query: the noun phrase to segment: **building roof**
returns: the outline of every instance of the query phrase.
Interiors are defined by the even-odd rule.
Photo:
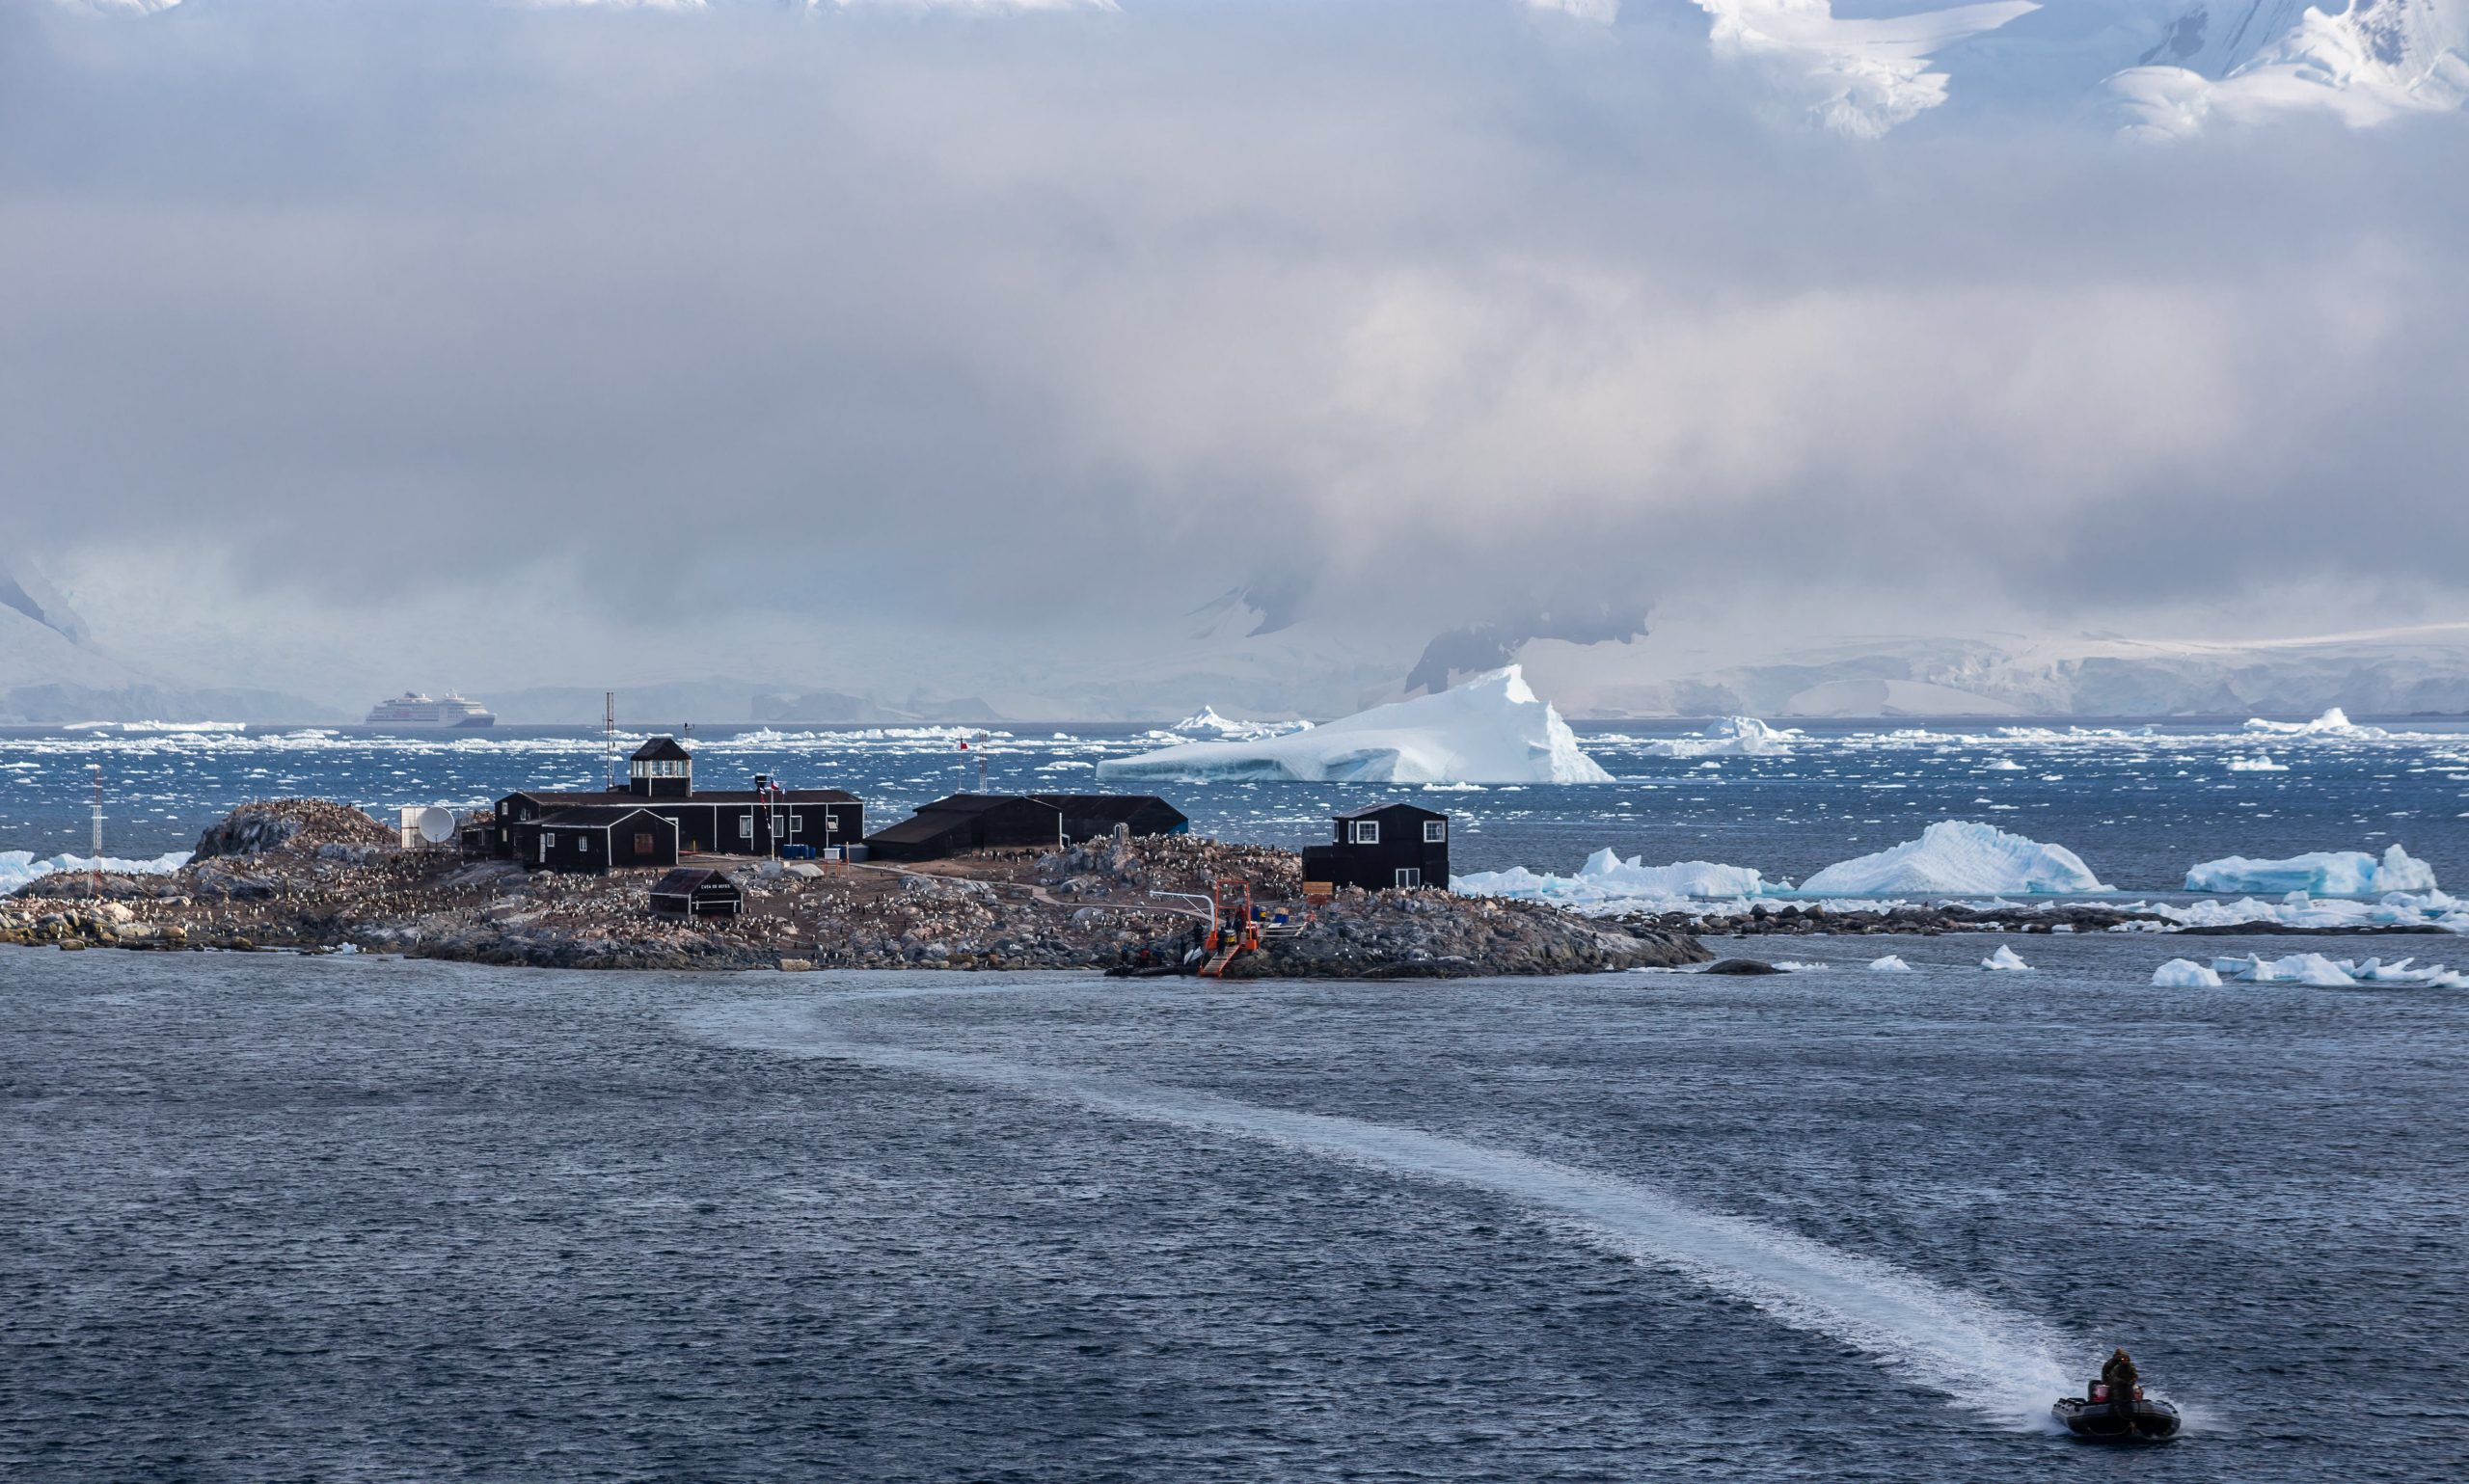
[[[867,836],[868,844],[924,844],[966,827],[968,815],[955,811],[922,812]]]
[[[1154,795],[1096,795],[1036,794],[1028,796],[1076,818],[1108,818],[1126,821],[1152,806],[1163,808],[1182,819],[1182,813]]]
[[[651,739],[630,756],[633,761],[691,761],[692,756],[673,737],[662,736]]]
[[[669,870],[650,889],[652,896],[689,895],[699,889],[717,884],[730,892],[742,895],[742,890],[731,877],[719,870],[708,868],[680,867]]]
[[[859,803],[855,795],[834,789],[781,792],[775,795],[751,792],[698,789],[691,795],[668,797],[648,796],[628,791],[555,792],[517,790],[506,797],[522,796],[546,805],[569,806],[642,807],[706,804],[777,803],[790,805],[819,803]]]
[[[636,814],[652,814],[638,802],[633,806],[619,807],[586,806],[561,809],[543,815],[537,823],[543,828],[609,828]],[[674,827],[671,821],[654,814],[661,824]]]
[[[1034,796],[961,793],[918,806],[919,813],[931,810],[963,813],[982,813],[1003,805],[1020,803],[1042,803],[1048,808],[1056,807]]]
[[[1340,821],[1360,819],[1400,811],[1433,820],[1447,820],[1447,814],[1401,801],[1393,801],[1363,806],[1335,814],[1333,818]]]

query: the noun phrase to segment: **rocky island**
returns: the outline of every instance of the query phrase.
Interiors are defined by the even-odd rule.
[[[900,968],[1101,970],[1142,962],[1177,962],[1205,927],[1205,908],[1164,893],[1205,894],[1215,877],[1246,880],[1257,902],[1300,902],[1300,858],[1292,851],[1180,834],[1102,842],[1058,850],[997,850],[909,866],[733,862],[745,901],[740,916],[691,920],[654,915],[647,902],[654,872],[567,875],[401,847],[392,832],[359,811],[322,799],[286,799],[245,805],[204,831],[189,863],[167,875],[54,874],[0,902],[0,942],[79,948],[361,951],[525,966],[612,969]],[[1689,931],[1590,919],[1549,905],[1422,891],[1368,893],[1350,888],[1228,966],[1227,978],[1428,978],[1564,973],[1691,964],[1712,958]]]

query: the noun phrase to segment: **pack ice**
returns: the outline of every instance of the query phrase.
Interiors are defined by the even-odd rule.
[[[1574,876],[1562,877],[1513,867],[1505,871],[1458,875],[1452,885],[1461,895],[1495,896],[1578,906],[1616,902],[1757,897],[1789,885],[1765,881],[1755,869],[1697,861],[1647,867],[1640,856],[1623,859],[1608,848],[1592,854]]]
[[[2367,852],[2358,850],[2314,852],[2282,859],[2256,859],[2235,856],[2196,864],[2186,873],[2185,890],[2211,893],[2303,891],[2312,895],[2360,897],[2394,892],[2429,892],[2437,887],[2432,868],[2409,855],[2399,843],[2387,848],[2380,861]]]
[[[1919,839],[1825,868],[1801,883],[1803,895],[1962,894],[2039,894],[2107,891],[2079,857],[2063,847],[2039,843],[1979,823],[1949,821],[1929,825]]]
[[[1640,743],[1640,750],[1649,755],[1679,758],[1693,758],[1734,755],[1760,756],[1790,755],[1794,743],[1804,738],[1798,729],[1777,729],[1753,716],[1729,716],[1715,721],[1695,737],[1651,740]]]
[[[38,860],[29,850],[0,850],[0,896],[6,896],[45,876],[61,871],[79,872],[98,868],[107,873],[136,875],[159,875],[174,872],[189,861],[190,851],[176,850],[155,858],[130,859],[104,856],[98,861],[91,857],[64,854]]]
[[[1573,733],[1555,709],[1533,693],[1517,665],[1476,676],[1446,691],[1384,705],[1312,729],[1280,736],[1195,742],[1099,763],[1098,777],[1114,782],[1184,779],[1433,784],[1453,783],[1601,783],[1611,776],[1580,748]]]

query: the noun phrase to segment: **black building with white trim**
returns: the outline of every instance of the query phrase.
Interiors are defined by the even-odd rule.
[[[1062,835],[1068,842],[1078,843],[1112,834],[1118,825],[1126,826],[1133,837],[1188,833],[1189,820],[1182,812],[1155,796],[1036,794],[1028,796],[1060,811]]]
[[[1062,839],[1063,814],[1055,805],[1029,796],[962,794],[922,805],[912,817],[866,838],[871,859],[901,861],[941,859],[972,850],[1011,847],[1057,848]]]
[[[1334,887],[1356,886],[1368,890],[1424,887],[1445,888],[1449,885],[1449,815],[1398,802],[1370,805],[1335,815],[1332,844],[1306,848],[1302,853],[1302,875],[1308,888],[1318,882]]]
[[[702,792],[694,788],[692,757],[674,739],[661,736],[645,743],[630,759],[630,784],[626,790],[582,792],[518,791],[497,801],[494,841],[498,854],[538,869],[595,872],[627,867],[675,866],[682,855],[705,854],[771,856],[802,845],[821,854],[828,848],[852,845],[864,838],[863,806],[855,796],[839,790],[788,790],[758,774],[749,790]]]

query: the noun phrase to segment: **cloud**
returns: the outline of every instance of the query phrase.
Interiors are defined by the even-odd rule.
[[[708,632],[758,634],[781,679],[855,684],[886,632],[978,636],[997,656],[1142,652],[1200,599],[1276,571],[1282,620],[1394,650],[1396,674],[1432,634],[1514,613],[1761,603],[1848,624],[1909,610],[2065,623],[2199,609],[2225,625],[2285,623],[2277,595],[2300,586],[2374,607],[2440,602],[2469,529],[2453,482],[2469,444],[2452,408],[2464,325],[2464,215],[2437,181],[2463,178],[2469,141],[2449,117],[2362,133],[2305,124],[2130,151],[2083,127],[1993,121],[1844,141],[1707,62],[1705,27],[1637,9],[1585,34],[1509,3],[1193,4],[1004,17],[912,11],[548,12],[467,4],[191,4],[139,22],[0,6],[0,419],[12,529],[64,580],[119,562],[197,573],[232,667],[270,666],[309,625],[334,673],[410,644],[500,661],[488,606],[518,611],[550,681],[593,663],[692,664]],[[141,629],[74,590],[98,630]]]

